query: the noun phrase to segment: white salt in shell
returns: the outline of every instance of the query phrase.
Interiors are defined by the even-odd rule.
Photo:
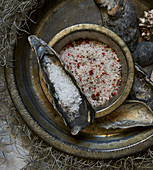
[[[57,96],[55,97],[57,98],[59,103],[63,106],[63,110],[65,108],[67,109],[69,113],[75,113],[75,115],[73,116],[78,117],[79,115],[79,105],[80,105],[82,100],[78,89],[77,88],[73,83],[69,76],[63,71],[62,67],[58,65],[52,64],[51,60],[47,57],[44,57],[44,59],[43,66],[45,62],[45,66],[44,68],[45,72],[49,75],[49,81],[53,83],[56,93]]]

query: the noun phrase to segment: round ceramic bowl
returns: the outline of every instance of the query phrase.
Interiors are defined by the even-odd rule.
[[[61,51],[65,46],[73,41],[76,41],[80,39],[89,40],[94,40],[102,43],[105,44],[111,48],[115,50],[116,53],[120,60],[121,68],[121,83],[117,94],[110,99],[101,106],[93,108],[96,110],[96,118],[98,118],[106,115],[110,113],[119,107],[124,101],[127,97],[131,89],[134,77],[134,66],[131,54],[129,50],[126,45],[118,35],[106,28],[98,25],[90,24],[78,24],[80,25],[75,25],[67,28],[63,30],[54,36],[49,43],[50,46],[54,48],[59,54]]]

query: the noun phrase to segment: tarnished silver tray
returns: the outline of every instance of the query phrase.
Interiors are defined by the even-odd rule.
[[[27,39],[29,35],[25,33],[18,41],[17,45],[15,48],[13,59],[15,67],[6,69],[6,77],[8,84],[10,94],[17,109],[23,118],[33,131],[40,136],[40,137],[53,146],[67,153],[76,155],[82,157],[98,159],[101,158],[116,158],[135,153],[149,147],[153,141],[153,127],[142,127],[122,129],[111,129],[107,130],[101,126],[102,120],[97,118],[93,124],[82,131],[76,136],[71,136],[69,130],[65,125],[62,119],[54,109],[47,97],[42,86],[46,86],[45,85],[39,72],[37,61],[35,57],[31,57],[32,53]],[[59,1],[54,0],[52,1],[46,1],[42,7],[37,9],[31,18],[37,23],[29,23],[29,28],[28,30],[30,34],[34,34],[46,41],[48,43],[59,32],[65,28],[77,24],[88,23],[102,25],[100,13],[96,5],[93,0],[83,0],[69,1],[71,0],[63,1],[65,0]],[[153,2],[148,0],[139,1],[135,0],[129,0],[135,10],[138,17],[142,16],[144,10],[148,10],[153,6]],[[141,37],[138,41],[142,41]]]

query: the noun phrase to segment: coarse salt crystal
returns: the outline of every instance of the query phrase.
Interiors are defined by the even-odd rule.
[[[61,57],[66,65],[68,66],[67,69],[72,73],[76,80],[80,88],[86,96],[93,107],[96,107],[101,106],[106,102],[114,97],[118,92],[120,86],[121,80],[121,66],[119,56],[117,56],[114,49],[112,49],[106,45],[96,41],[85,40],[81,40],[79,41],[74,41],[68,45],[70,47],[68,48],[64,48],[61,52]],[[68,60],[64,60],[65,57]],[[71,63],[76,63],[74,64]]]
[[[77,116],[79,112],[79,106],[82,100],[78,89],[77,88],[73,83],[69,76],[63,71],[63,68],[58,65],[52,64],[52,63],[50,59],[46,57],[45,59],[44,57],[44,63],[43,63],[45,67],[44,68],[45,71],[49,76],[50,81],[52,82],[55,89],[56,94],[56,98],[57,98],[59,103],[62,105],[63,105],[63,110],[65,106],[65,109],[66,107],[68,111],[69,109],[69,113],[76,113],[75,117],[77,117]]]

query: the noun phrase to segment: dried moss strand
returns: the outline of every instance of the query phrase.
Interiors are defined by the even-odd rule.
[[[34,8],[39,3],[35,0],[19,1],[20,0],[13,1],[15,0],[3,0],[1,1],[0,2],[0,33],[1,31],[0,38],[0,42],[1,46],[0,51],[0,66],[10,66],[11,64],[10,60],[14,45],[16,43],[17,35],[19,32],[20,31],[28,33],[28,32],[21,28],[25,25],[29,25],[27,23],[28,18],[29,20],[28,11]]]

